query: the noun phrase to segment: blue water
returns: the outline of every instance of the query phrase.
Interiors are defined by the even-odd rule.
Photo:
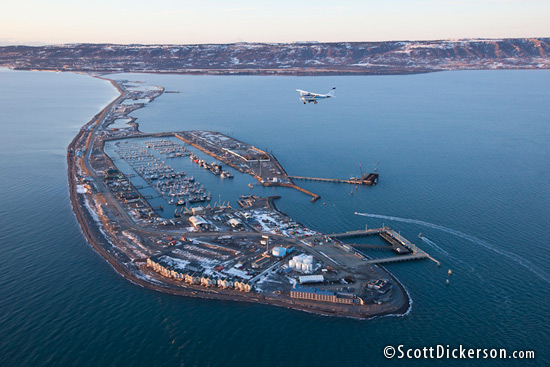
[[[68,197],[66,173],[66,147],[80,127],[117,95],[110,83],[81,75],[0,71],[0,227],[0,366],[68,365],[93,366],[266,365],[379,365],[388,362],[381,353],[385,345],[428,346],[437,344],[536,350],[536,361],[442,361],[439,365],[549,365],[549,258],[547,249],[550,218],[549,125],[550,71],[474,71],[405,76],[347,77],[222,77],[123,74],[112,77],[143,80],[181,93],[163,95],[147,107],[133,113],[143,132],[196,129],[217,130],[273,152],[289,174],[344,178],[359,174],[359,162],[367,171],[377,167],[381,177],[379,186],[355,189],[347,185],[299,182],[304,187],[323,196],[316,204],[297,191],[279,189],[279,208],[314,229],[329,232],[385,224],[395,228],[443,263],[439,269],[430,261],[389,265],[388,269],[406,286],[415,304],[407,317],[389,317],[366,321],[330,318],[267,306],[174,297],[143,289],[121,278],[86,243],[73,216]],[[338,98],[304,106],[297,100],[296,88],[323,92],[336,85]],[[231,195],[251,192],[244,180],[230,184],[227,190],[211,181],[213,199],[232,200]],[[388,364],[424,366],[432,362],[391,360]],[[450,285],[445,285],[448,268],[453,270]],[[254,188],[260,194],[272,189]]]

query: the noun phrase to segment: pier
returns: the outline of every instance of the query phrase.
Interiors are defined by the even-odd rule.
[[[369,264],[381,264],[397,262],[408,261],[415,260],[424,259],[428,257],[426,253],[420,253],[416,254],[407,255],[399,256],[395,256],[387,258],[383,258],[366,260],[365,262]]]
[[[308,237],[313,239],[318,238],[326,237],[335,238],[343,238],[358,237],[374,235],[379,235],[383,228],[374,228],[372,229],[358,230],[339,233],[335,233],[331,234],[314,236]]]
[[[390,245],[354,244],[345,244],[344,247],[349,249],[364,248],[372,250],[394,250],[398,255],[386,258],[372,259],[365,259],[365,262],[372,264],[379,264],[423,259],[428,258],[433,261],[439,266],[439,262],[414,244],[405,238],[399,233],[388,227],[384,226],[385,227],[343,232],[309,237],[309,238],[314,239],[326,238],[337,239],[368,236],[379,235]]]
[[[375,173],[369,173],[371,174],[366,174],[360,179],[355,179],[353,178],[349,179],[327,178],[323,178],[300,176],[288,176],[289,178],[299,180],[319,181],[324,182],[343,183],[357,185],[371,185],[373,186],[377,184],[379,175]]]

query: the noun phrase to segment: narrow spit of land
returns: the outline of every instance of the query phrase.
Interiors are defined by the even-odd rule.
[[[77,219],[88,242],[101,255],[125,278],[143,287],[167,293],[195,297],[262,303],[326,315],[366,318],[390,314],[404,314],[409,308],[409,298],[403,286],[392,276],[360,251],[360,246],[349,245],[305,227],[277,209],[273,199],[246,195],[239,198],[240,210],[227,205],[211,204],[203,186],[185,173],[174,170],[169,163],[171,159],[188,159],[214,174],[229,180],[232,174],[222,168],[222,164],[254,177],[263,185],[277,185],[299,189],[315,199],[316,195],[295,185],[274,156],[223,134],[211,131],[192,131],[143,134],[134,118],[125,128],[112,128],[115,119],[129,118],[129,113],[150,103],[164,92],[164,88],[145,86],[136,82],[108,80],[118,89],[120,95],[81,129],[68,147],[67,161],[71,203]],[[132,180],[132,176],[139,177],[166,202],[165,206],[177,206],[175,218],[163,218],[158,212],[164,208],[154,208]],[[391,237],[387,248],[412,259],[423,258],[425,253],[404,239]],[[220,161],[210,164],[191,153],[193,147]],[[125,161],[136,173],[124,174],[117,166],[118,160]],[[105,144],[114,144],[117,157],[105,154]],[[389,233],[390,229],[383,228],[376,234]]]

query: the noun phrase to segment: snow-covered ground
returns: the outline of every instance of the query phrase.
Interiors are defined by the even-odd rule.
[[[167,256],[163,256],[158,259],[165,262],[170,266],[181,271],[181,270],[185,270],[186,266],[191,263],[188,261],[180,259]]]
[[[222,270],[223,273],[230,275],[239,277],[243,279],[247,279],[247,280],[252,278],[252,276],[247,274],[245,271],[232,267],[232,268]]]

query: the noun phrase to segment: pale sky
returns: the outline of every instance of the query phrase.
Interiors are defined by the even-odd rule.
[[[550,0],[330,0],[303,1],[295,0],[248,1],[124,0],[3,0],[0,6],[0,45],[18,44],[101,43],[185,44],[194,43],[273,42],[316,41],[325,42],[350,41],[421,40],[466,38],[550,37]]]

